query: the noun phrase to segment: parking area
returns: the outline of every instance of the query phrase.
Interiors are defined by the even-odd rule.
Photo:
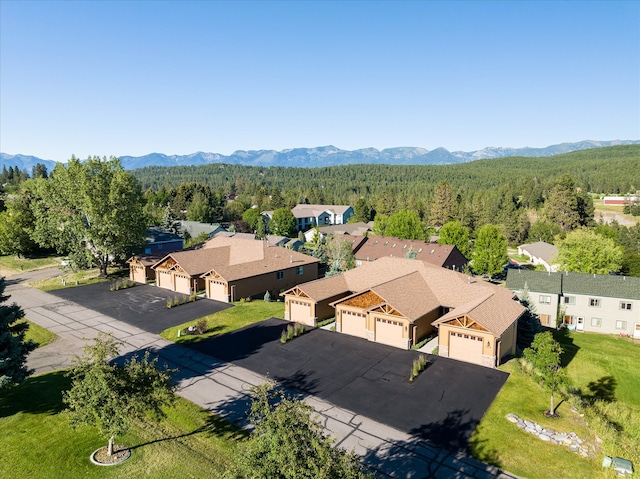
[[[110,291],[110,283],[100,283],[91,285],[51,291],[50,293],[62,299],[72,301],[111,317],[149,332],[157,334],[167,328],[208,315],[232,306],[226,303],[205,299],[200,299],[195,302],[183,304],[172,308],[167,308],[167,299],[179,298],[180,302],[187,295],[152,286],[139,284],[132,288]]]
[[[272,378],[288,388],[323,399],[339,407],[345,408],[450,450],[460,451],[467,450],[471,434],[508,377],[504,372],[454,360],[428,355],[430,365],[412,384],[408,380],[413,361],[419,353],[374,343],[359,338],[320,329],[313,330],[284,344],[280,343],[280,335],[288,322],[274,318],[225,335],[187,346],[193,349]]]

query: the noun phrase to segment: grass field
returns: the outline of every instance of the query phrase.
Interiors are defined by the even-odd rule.
[[[22,271],[29,271],[54,266],[60,266],[60,258],[52,256],[18,258],[14,255],[8,255],[6,256],[0,256],[0,270],[6,275],[10,275],[18,273]]]
[[[115,467],[101,467],[92,465],[89,459],[90,453],[106,444],[106,439],[100,436],[94,428],[71,429],[61,401],[61,391],[69,387],[69,380],[62,371],[32,377],[23,384],[0,396],[0,478],[29,479],[119,478],[126,479],[149,478],[220,478],[229,466],[238,442],[247,436],[245,432],[180,398],[167,412],[168,418],[160,423],[150,422],[139,423],[126,435],[116,439],[116,443],[132,448],[132,457],[127,461]]]
[[[29,285],[43,291],[51,291],[78,286],[82,286],[96,283],[112,281],[123,278],[128,278],[129,274],[129,269],[113,268],[108,268],[108,277],[99,277],[99,269],[95,268],[94,269],[65,273],[61,276],[33,281]]]
[[[595,439],[596,432],[581,415],[580,411],[573,410],[568,402],[561,402],[558,408],[559,419],[548,418],[542,414],[549,406],[549,394],[520,370],[518,360],[514,359],[499,368],[510,373],[510,377],[485,415],[472,437],[472,451],[478,459],[497,465],[518,475],[529,479],[559,477],[583,478],[606,477],[615,477],[612,471],[602,471],[601,466],[603,455],[619,455],[621,450],[614,435],[604,437],[605,443],[599,446]],[[613,377],[613,391],[619,409],[631,409],[634,419],[628,424],[638,424],[640,416],[640,377],[637,366],[640,362],[640,346],[625,338],[587,333],[574,333],[566,336],[558,336],[570,360],[566,367],[573,384],[580,389],[585,396],[590,394],[589,384],[597,383],[603,378]],[[584,458],[562,446],[546,443],[521,430],[504,418],[509,412],[560,432],[574,432],[588,443],[599,447],[595,458]],[[626,449],[627,458],[632,459],[639,466],[637,457],[627,457],[634,450],[633,446]],[[640,442],[635,449],[640,450]],[[630,437],[635,432],[629,431]]]
[[[32,322],[27,320],[23,320],[29,324],[29,328],[25,336],[25,339],[34,341],[38,347],[42,347],[55,341],[58,337],[56,334]]]
[[[162,337],[168,340],[180,343],[198,342],[209,337],[216,336],[230,332],[272,317],[280,318],[284,317],[284,302],[266,302],[262,300],[253,300],[246,302],[234,302],[232,307],[204,317],[207,322],[209,331],[201,335],[182,335],[178,338],[178,331],[183,330],[192,325],[196,324],[197,320],[192,321],[164,330],[161,334]]]

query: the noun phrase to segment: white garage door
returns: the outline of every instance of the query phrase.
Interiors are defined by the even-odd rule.
[[[228,296],[225,292],[225,285],[226,284],[212,281],[209,281],[209,298],[212,299],[223,302],[228,302]]]
[[[144,284],[146,281],[145,274],[145,270],[144,266],[141,266],[137,265],[135,266],[131,266],[131,279],[136,282],[138,282]]]
[[[172,274],[169,272],[162,271],[158,271],[157,274],[157,286],[168,289],[173,289]]]
[[[315,326],[313,317],[311,313],[311,305],[307,303],[294,300],[290,300],[290,320],[295,322],[299,322],[311,326]]]
[[[175,280],[175,291],[180,292],[186,294],[190,294],[191,292],[190,281],[189,277],[182,276],[178,275],[176,275]]]
[[[407,349],[407,342],[402,338],[403,324],[398,321],[388,320],[389,319],[376,318],[375,329],[375,341],[380,343],[402,348]]]
[[[343,310],[341,317],[341,332],[363,338],[366,338],[366,317],[364,314],[345,312]]]
[[[482,358],[483,338],[464,333],[450,332],[449,353],[449,357],[455,359],[482,365]]]

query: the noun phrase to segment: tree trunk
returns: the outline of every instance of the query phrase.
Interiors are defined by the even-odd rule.
[[[550,399],[550,407],[549,412],[550,416],[554,416],[555,414],[554,400],[554,396],[553,392],[551,392]]]
[[[108,449],[108,454],[110,457],[113,453],[114,440],[114,436],[112,436],[109,438]]]

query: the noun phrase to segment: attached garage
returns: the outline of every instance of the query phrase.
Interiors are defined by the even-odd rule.
[[[450,331],[449,340],[449,357],[455,359],[477,364],[483,364],[483,337],[472,335],[465,332]]]
[[[190,278],[187,276],[175,274],[175,291],[180,292],[186,294],[191,294],[191,289]]]
[[[229,302],[228,294],[227,296],[226,291],[226,285],[224,282],[209,280],[207,284],[208,284],[208,297],[211,299],[223,302]]]
[[[291,299],[289,302],[290,308],[290,320],[296,322],[302,323],[311,326],[315,326],[315,319],[312,313],[312,306],[310,303]]]
[[[173,290],[173,284],[172,273],[168,271],[164,271],[156,270],[156,282],[157,286],[168,289]]]
[[[375,317],[375,341],[384,344],[406,349],[407,347],[407,340],[403,336],[403,329],[404,327],[402,322],[389,319]]]
[[[135,265],[131,264],[130,267],[130,279],[133,281],[144,284],[146,281],[145,267],[142,265]]]
[[[366,315],[364,314],[345,311],[341,311],[341,332],[347,334],[363,338],[367,338],[366,329]]]

